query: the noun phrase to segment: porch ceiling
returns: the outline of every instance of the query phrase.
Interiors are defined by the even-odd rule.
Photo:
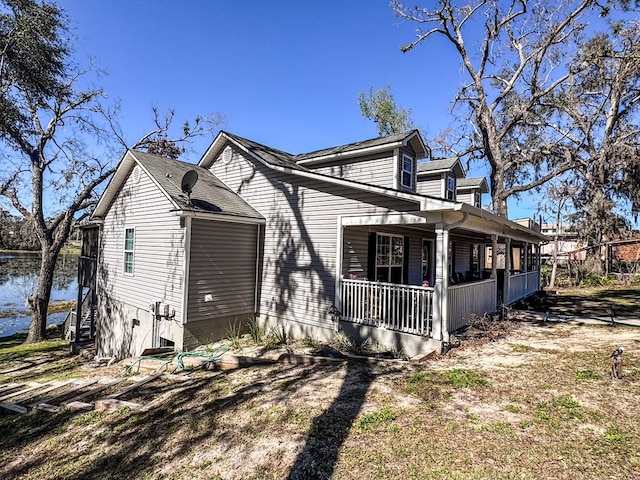
[[[539,243],[549,240],[540,233],[511,221],[467,204],[455,203],[452,208],[402,213],[397,212],[375,215],[340,216],[340,223],[343,227],[350,226],[403,226],[414,229],[429,231],[433,231],[437,224],[442,224],[451,230],[462,230],[485,235],[497,235],[501,237],[507,237],[517,241],[532,243]]]

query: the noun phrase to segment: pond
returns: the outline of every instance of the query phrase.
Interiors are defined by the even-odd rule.
[[[26,302],[28,295],[36,289],[41,258],[39,253],[17,253],[8,252],[0,254],[0,337],[28,331],[31,317]],[[61,255],[56,266],[51,297],[51,302],[77,299],[77,255]],[[66,316],[66,312],[49,315],[47,321],[48,325],[61,323]]]

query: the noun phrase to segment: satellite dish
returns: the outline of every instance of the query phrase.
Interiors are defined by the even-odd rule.
[[[198,179],[198,173],[194,170],[188,170],[184,175],[181,182],[181,188],[183,193],[190,195],[193,187],[196,183]]]

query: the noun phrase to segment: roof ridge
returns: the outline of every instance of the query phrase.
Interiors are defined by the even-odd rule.
[[[392,138],[397,139],[405,138],[419,131],[416,128],[408,131],[400,133],[389,135],[382,137],[374,137],[364,140],[362,140],[341,145],[332,146],[314,150],[307,152],[294,155],[297,160],[303,159],[303,157],[313,157],[320,152],[324,152],[330,150],[337,151],[351,147]],[[393,142],[390,139],[388,143]]]
[[[292,158],[296,156],[295,154],[292,154],[283,150],[278,149],[256,141],[223,130],[221,132],[230,137],[232,137],[238,140],[248,142],[265,148],[269,150],[283,154],[292,157]]]

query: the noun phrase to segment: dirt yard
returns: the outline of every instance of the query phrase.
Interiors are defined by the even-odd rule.
[[[148,411],[124,408],[114,412],[44,412],[0,416],[0,478],[49,479],[197,478],[230,479],[396,478],[489,479],[503,478],[624,479],[640,477],[640,328],[556,324],[506,323],[501,326],[504,336],[494,341],[476,340],[465,342],[445,356],[435,356],[419,364],[394,361],[337,361],[308,365],[274,364],[227,371],[198,371],[191,373],[193,383]],[[0,383],[121,373],[121,366],[94,369],[51,348],[52,361],[0,376]],[[609,354],[620,345],[626,347],[623,379],[613,381],[609,376]],[[134,392],[129,401],[147,400],[155,395],[153,388]],[[4,366],[19,359],[4,357]]]

